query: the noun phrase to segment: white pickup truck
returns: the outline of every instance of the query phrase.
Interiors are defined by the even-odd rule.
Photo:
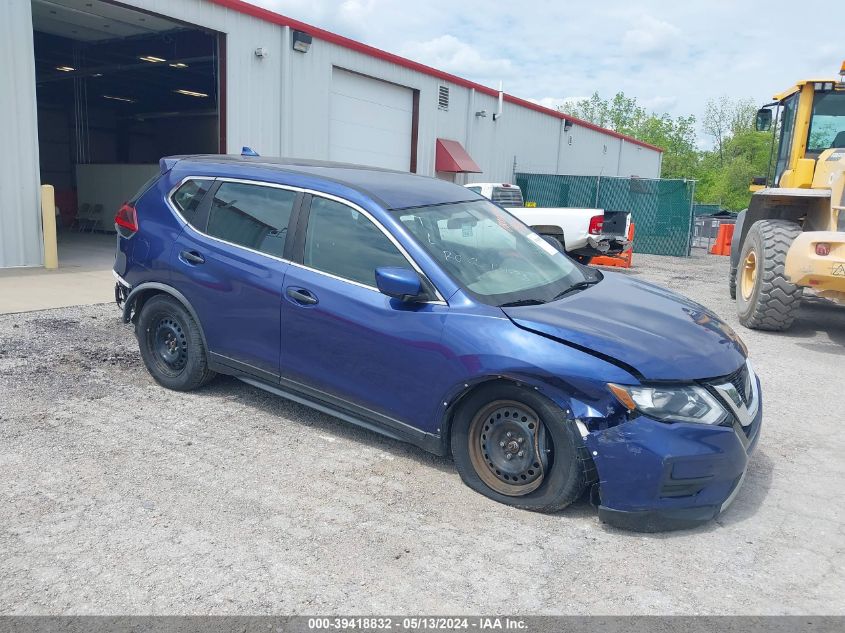
[[[612,255],[620,253],[630,245],[627,238],[630,222],[630,213],[619,211],[606,211],[599,209],[525,207],[520,187],[507,183],[468,183],[466,187],[498,204],[541,235],[555,238],[562,244],[566,253],[583,263],[588,263],[592,257],[600,255]]]

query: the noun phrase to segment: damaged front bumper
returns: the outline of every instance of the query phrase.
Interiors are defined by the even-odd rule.
[[[747,427],[735,420],[731,426],[716,426],[682,423],[667,424],[642,415],[613,428],[587,434],[585,441],[597,469],[599,478],[595,495],[600,520],[613,526],[631,530],[649,532],[690,528],[714,519],[733,502],[744,480],[749,456],[757,445],[762,421],[762,402],[756,415]]]

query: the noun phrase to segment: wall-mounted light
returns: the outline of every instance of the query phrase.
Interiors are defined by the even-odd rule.
[[[486,118],[487,116],[487,111],[485,110],[480,110],[482,111],[477,111],[475,114],[476,117],[481,118]]]
[[[254,54],[258,59],[264,58],[269,56],[269,52],[266,48],[262,47],[259,47],[254,50]]]
[[[304,53],[308,52],[312,43],[312,36],[309,34],[295,29],[292,34],[292,49]]]
[[[564,132],[569,132],[573,126],[573,122],[569,120],[565,119],[564,118],[564,122],[563,126]]]

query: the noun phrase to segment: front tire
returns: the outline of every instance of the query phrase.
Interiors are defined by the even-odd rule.
[[[157,382],[167,388],[180,391],[187,391],[195,389],[209,382],[216,374],[209,369],[203,338],[198,325],[181,303],[171,297],[164,295],[156,295],[145,302],[142,307],[136,325],[136,336],[139,342],[141,356],[148,371]]]
[[[519,508],[542,512],[553,512],[563,509],[581,496],[587,484],[587,470],[585,466],[585,448],[575,425],[557,406],[532,391],[509,384],[495,384],[478,390],[470,395],[457,412],[452,429],[451,442],[452,453],[458,472],[466,485],[493,500]]]
[[[788,329],[792,324],[799,306],[803,289],[790,282],[785,275],[786,255],[793,241],[802,231],[798,223],[782,220],[762,220],[754,223],[749,230],[742,248],[737,269],[737,283],[736,296],[738,315],[741,324],[751,329],[782,331]]]

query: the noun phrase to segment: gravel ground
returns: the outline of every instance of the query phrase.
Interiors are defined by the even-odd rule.
[[[665,614],[845,614],[845,560],[842,374],[845,351],[845,310],[820,301],[805,301],[799,323],[786,335],[740,330],[726,290],[727,258],[708,256],[681,259],[636,255],[634,274],[671,287],[713,308],[741,332],[763,382],[767,414],[762,437],[744,486],[732,507],[718,521],[690,531],[645,535],[604,527],[585,500],[556,515],[531,514],[490,502],[462,485],[451,461],[375,435],[225,377],[191,394],[169,392],[156,385],[143,368],[131,330],[121,324],[113,304],[0,316],[0,614],[260,614],[372,613]]]

